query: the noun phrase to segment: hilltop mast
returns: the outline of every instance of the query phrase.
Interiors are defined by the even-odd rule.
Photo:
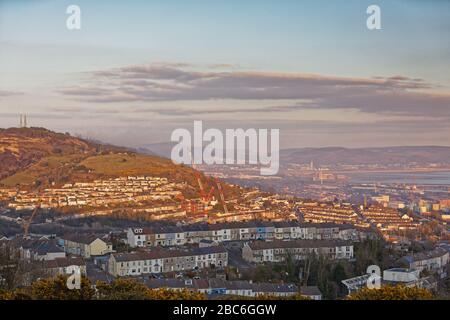
[[[19,116],[19,128],[26,128],[27,126],[27,118],[26,114],[20,113]]]

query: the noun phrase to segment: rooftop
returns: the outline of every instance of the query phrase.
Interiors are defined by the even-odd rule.
[[[273,249],[280,248],[321,248],[341,246],[352,246],[352,243],[350,242],[338,240],[294,240],[288,241],[276,240],[274,241],[255,241],[251,242],[248,246],[253,250]]]
[[[142,250],[129,253],[118,253],[112,254],[117,262],[148,260],[176,257],[192,256],[201,255],[220,253],[227,253],[226,249],[222,246],[210,246],[212,247],[196,248],[189,250],[177,250],[158,248],[153,249],[149,250]]]
[[[302,286],[300,289],[300,291],[302,295],[311,296],[317,296],[322,295],[321,291],[320,290],[317,286]]]

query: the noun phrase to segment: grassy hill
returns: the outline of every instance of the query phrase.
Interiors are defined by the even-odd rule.
[[[63,158],[74,155],[82,156],[124,151],[125,149],[112,146],[89,142],[72,136],[68,134],[57,133],[41,128],[11,128],[7,129],[0,129],[0,180],[4,179],[12,175],[30,167],[47,157]]]
[[[56,133],[42,128],[13,128],[11,129],[0,129],[0,185],[11,187],[17,186],[28,189],[40,189],[50,186],[59,186],[67,182],[80,181],[91,181],[95,179],[134,175],[146,175],[166,177],[172,180],[185,181],[191,186],[186,192],[187,196],[198,196],[198,186],[194,170],[188,166],[172,164],[172,160],[156,156],[143,155],[121,147],[106,145],[77,138],[67,134]],[[207,190],[215,184],[212,180],[202,175],[203,184]],[[224,191],[235,195],[237,189],[224,185]]]

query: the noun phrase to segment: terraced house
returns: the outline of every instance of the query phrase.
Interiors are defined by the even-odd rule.
[[[53,260],[57,258],[62,258],[66,257],[64,250],[59,246],[57,244],[54,240],[50,240],[45,238],[39,239],[28,239],[16,238],[9,242],[14,249],[20,259],[30,261],[46,261]]]
[[[144,274],[159,273],[163,272],[163,258],[161,254],[156,252],[135,252],[131,253],[123,253],[111,254],[109,259],[108,268],[109,273],[114,276],[131,276]]]
[[[189,250],[180,250],[158,249],[147,251],[139,251],[131,253],[123,253],[111,254],[109,260],[109,273],[114,276],[138,276],[148,274],[152,274],[168,272],[176,272],[206,268],[213,267],[226,267],[228,264],[228,254],[225,248],[221,246],[212,246],[210,247],[197,248]]]
[[[200,292],[205,294],[214,296],[229,295],[247,297],[256,297],[262,295],[268,295],[280,297],[285,297],[294,295],[299,293],[298,287],[294,284],[287,283],[283,284],[265,283],[254,283],[246,281],[229,281],[217,279],[143,279],[144,283],[151,289],[165,288],[176,291],[186,289],[192,292]]]
[[[285,240],[300,239],[321,240],[325,239],[354,240],[358,240],[360,236],[359,232],[353,226],[340,224],[328,223],[302,223],[294,221],[279,222],[251,221],[249,222],[227,223],[214,224],[210,225],[204,224],[195,224],[179,227],[170,226],[166,227],[138,228],[129,228],[127,231],[127,243],[132,247],[174,246],[188,244],[196,244],[205,239],[217,242],[235,241],[264,240]]]
[[[98,256],[107,254],[113,252],[112,244],[99,238],[98,236],[92,234],[88,235],[78,234],[72,234],[63,236],[60,241],[64,245],[64,252],[84,257],[85,258],[89,258],[92,256]]]
[[[446,271],[446,267],[450,260],[449,253],[446,249],[438,247],[430,251],[421,252],[401,258],[399,261],[402,265],[406,265],[409,269],[413,269],[421,271],[425,270],[429,272],[436,272],[443,277],[447,276]]]
[[[277,240],[275,241],[256,241],[249,243],[244,246],[242,251],[243,259],[247,261],[256,263],[271,262],[284,262],[289,254],[294,260],[303,260],[313,254],[316,255],[322,255],[332,259],[353,259],[353,245],[349,242],[345,241],[319,240],[303,240],[283,241]]]

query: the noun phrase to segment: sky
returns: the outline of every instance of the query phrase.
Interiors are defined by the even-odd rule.
[[[358,147],[404,145],[450,145],[450,1],[444,0],[370,0],[316,0],[306,1],[232,0],[70,1],[0,0],[0,127],[18,126],[20,112],[28,114],[29,124],[127,146],[142,147],[170,141],[171,132],[179,127],[192,130],[194,120],[202,120],[205,128],[232,128],[279,129],[281,148],[335,146]],[[381,30],[368,30],[366,8],[373,3],[381,8]],[[66,7],[75,4],[81,8],[81,30],[68,30]]]

